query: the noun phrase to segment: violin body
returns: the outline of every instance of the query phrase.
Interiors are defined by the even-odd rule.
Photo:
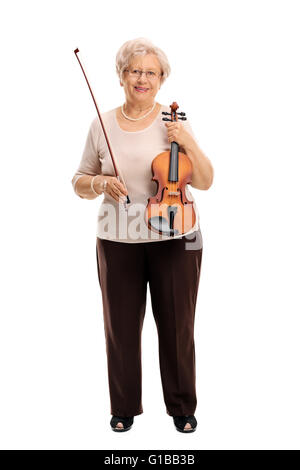
[[[149,228],[157,233],[170,236],[178,235],[182,235],[190,230],[195,225],[196,217],[193,202],[187,199],[185,191],[187,184],[191,182],[192,176],[192,164],[188,156],[178,150],[179,146],[176,142],[172,142],[170,151],[163,152],[156,156],[152,162],[152,170],[153,176],[152,180],[157,182],[157,192],[155,196],[149,198],[145,212],[145,220]],[[176,110],[179,106],[175,103],[171,104],[172,117],[177,120],[177,115]],[[172,119],[162,118],[166,121]],[[179,114],[185,115],[184,112]]]

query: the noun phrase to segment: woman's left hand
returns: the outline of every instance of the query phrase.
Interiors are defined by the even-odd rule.
[[[170,142],[174,141],[178,143],[179,145],[180,146],[185,147],[185,146],[191,137],[191,135],[187,132],[182,123],[177,121],[178,122],[166,122],[165,125],[167,127],[168,137],[168,141]]]

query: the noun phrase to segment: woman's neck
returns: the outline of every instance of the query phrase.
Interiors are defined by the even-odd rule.
[[[150,111],[154,104],[154,100],[152,103],[148,104],[141,105],[138,103],[133,103],[126,101],[123,108],[124,112],[128,115],[133,118],[138,118]],[[153,111],[155,110],[156,106],[154,106]]]

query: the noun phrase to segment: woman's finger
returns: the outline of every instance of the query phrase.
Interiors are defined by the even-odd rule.
[[[180,123],[174,122],[170,123],[169,123],[167,127],[169,129],[179,128],[180,127]]]
[[[114,183],[115,185],[122,194],[123,195],[127,195],[127,192],[123,184],[117,180],[115,180]]]
[[[167,137],[169,137],[169,139],[174,139],[178,136],[175,134],[171,134]]]
[[[110,194],[114,199],[118,201],[119,199],[119,195],[117,191],[115,191],[112,187],[108,188],[110,189]]]
[[[118,188],[120,187],[116,185],[113,188],[113,189],[115,193],[118,197],[119,198],[124,198],[127,194],[127,192],[122,191]]]
[[[110,186],[109,189],[110,189],[110,193],[109,193],[111,196],[112,197],[118,202],[123,202],[119,200],[121,199],[120,198],[124,197],[123,193],[122,195],[118,190],[116,190]]]

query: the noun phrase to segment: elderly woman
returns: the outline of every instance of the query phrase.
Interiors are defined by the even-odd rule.
[[[151,162],[159,153],[170,150],[170,145],[174,140],[179,146],[179,150],[188,156],[192,164],[192,177],[191,186],[200,190],[206,190],[212,185],[213,169],[209,160],[200,149],[188,122],[162,122],[162,111],[170,111],[170,107],[154,101],[158,91],[170,73],[170,66],[165,53],[145,38],[128,41],[121,47],[116,56],[116,70],[125,94],[125,101],[123,105],[101,114],[102,119],[121,179],[116,177],[109,150],[98,116],[92,121],[79,167],[72,180],[75,192],[80,198],[93,199],[104,194],[98,216],[96,247],[98,276],[102,297],[111,408],[111,428],[115,431],[128,431],[132,426],[135,416],[143,413],[142,400],[141,337],[146,305],[147,283],[150,289],[152,309],[158,332],[160,369],[166,412],[172,417],[177,431],[192,432],[196,429],[197,421],[194,415],[197,403],[196,392],[194,330],[194,320],[201,265],[203,245],[199,222],[199,215],[193,196],[186,186],[186,197],[193,202],[196,218],[194,226],[182,235],[154,234],[145,221],[144,215],[148,199],[157,193],[157,184],[152,178]]]

